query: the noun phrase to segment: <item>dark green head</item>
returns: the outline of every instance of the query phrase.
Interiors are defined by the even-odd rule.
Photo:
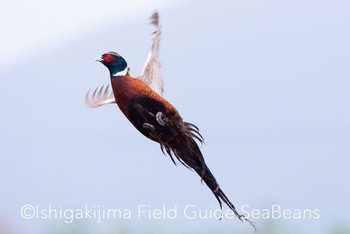
[[[127,64],[123,57],[122,57],[118,54],[114,52],[109,52],[102,55],[102,56],[95,59],[95,61],[101,62],[103,64],[109,69],[111,77],[120,76],[124,76],[128,73],[128,69]]]

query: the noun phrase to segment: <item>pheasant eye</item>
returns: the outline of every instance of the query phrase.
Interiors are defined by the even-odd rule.
[[[111,62],[113,59],[111,55],[106,55],[102,57],[104,58],[103,59],[107,62]]]

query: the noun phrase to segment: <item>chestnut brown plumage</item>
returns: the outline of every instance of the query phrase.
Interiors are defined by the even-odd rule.
[[[132,78],[129,74],[129,69],[125,60],[118,54],[114,52],[109,52],[96,59],[102,63],[109,69],[113,93],[109,95],[108,88],[96,89],[91,98],[87,93],[86,102],[90,107],[97,107],[109,103],[117,103],[120,109],[128,119],[143,135],[160,144],[162,152],[168,154],[174,164],[178,161],[186,167],[194,170],[211,190],[219,203],[221,209],[224,202],[229,207],[240,220],[246,220],[255,228],[254,224],[244,216],[239,214],[234,206],[227,197],[218,184],[215,178],[209,169],[200,150],[196,140],[200,143],[204,142],[203,138],[198,129],[195,125],[184,121],[175,107],[162,97],[163,91],[163,81],[160,74],[159,51],[159,43],[160,33],[159,16],[156,12],[152,17],[152,21],[157,27],[151,51],[148,56],[146,64],[140,77],[136,78]]]

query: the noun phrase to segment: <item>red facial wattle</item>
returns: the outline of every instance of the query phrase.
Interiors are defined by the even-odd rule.
[[[102,58],[107,62],[111,62],[113,59],[113,57],[111,55],[107,54],[105,54],[105,56],[104,54]]]

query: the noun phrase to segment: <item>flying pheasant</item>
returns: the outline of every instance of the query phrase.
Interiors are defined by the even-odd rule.
[[[91,108],[93,108],[112,103],[117,103],[120,109],[132,124],[145,136],[154,141],[159,143],[163,153],[167,153],[170,157],[173,163],[176,164],[175,158],[187,168],[195,170],[197,173],[214,194],[222,211],[222,201],[228,206],[241,221],[246,220],[255,228],[254,224],[244,216],[239,214],[233,205],[221,189],[218,184],[215,178],[207,166],[195,139],[203,144],[203,139],[197,127],[193,124],[184,121],[175,107],[162,97],[163,93],[163,81],[161,73],[159,58],[160,31],[159,15],[156,11],[151,17],[151,21],[157,28],[154,34],[153,43],[144,67],[139,77],[134,78],[129,75],[129,69],[126,60],[115,52],[108,52],[94,60],[100,62],[109,69],[113,92],[109,94],[109,85],[106,87],[96,88],[91,96],[87,93],[85,99],[86,104]]]

